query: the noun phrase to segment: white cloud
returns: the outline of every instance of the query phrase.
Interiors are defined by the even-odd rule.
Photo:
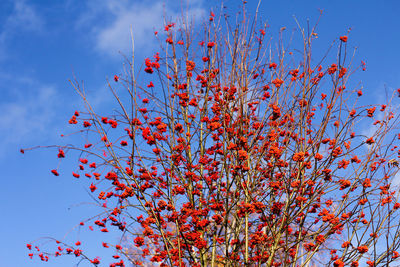
[[[24,101],[20,100],[13,102],[4,104],[0,106],[0,114],[7,114],[1,118],[3,126],[7,129],[7,138],[2,139],[9,141],[18,141],[30,133],[33,133],[44,130],[51,113],[47,107],[55,93],[54,88],[50,87],[43,87],[38,90],[38,94],[35,98],[25,99]]]
[[[0,157],[5,155],[10,148],[17,149],[16,146],[25,146],[33,141],[43,140],[49,138],[49,135],[54,133],[53,127],[56,114],[56,101],[59,97],[54,87],[37,83],[28,78],[22,78],[8,83],[12,89],[5,98],[6,102],[0,102],[0,119],[4,130],[0,131]],[[8,80],[6,75],[1,74],[2,81]],[[4,96],[6,92],[4,88],[0,88]]]
[[[44,22],[42,18],[38,14],[34,8],[23,0],[14,0],[14,7],[12,12],[7,18],[2,28],[0,36],[0,40],[4,41],[12,35],[17,32],[24,31],[31,31],[38,32],[43,29]]]
[[[13,10],[8,16],[2,26],[0,32],[0,57],[4,57],[5,55],[4,51],[6,42],[14,36],[15,34],[23,32],[39,32],[43,31],[44,21],[34,8],[23,0],[16,0],[12,2],[14,3]]]
[[[105,20],[107,25],[93,26],[91,33],[94,35],[95,46],[98,51],[108,54],[115,55],[120,51],[124,53],[131,51],[131,43],[130,28],[132,27],[134,37],[135,51],[146,49],[154,46],[152,41],[154,29],[161,30],[164,23],[164,18],[169,19],[176,22],[177,18],[181,17],[181,12],[187,13],[189,18],[192,17],[199,18],[205,15],[205,11],[202,6],[202,1],[190,1],[186,6],[184,5],[182,10],[177,6],[176,1],[168,1],[166,4],[161,1],[146,1],[142,2],[122,1],[117,2],[113,1],[109,1],[105,4],[101,5],[90,5],[89,12],[82,15],[79,21],[80,25],[90,23],[97,25]],[[110,22],[106,19],[111,15]]]
[[[396,188],[398,188],[400,185],[400,172],[399,172],[393,177],[392,182],[392,186]]]
[[[9,16],[7,20],[5,29],[12,28],[17,28],[21,30],[32,31],[41,31],[44,23],[42,18],[41,18],[33,7],[22,0],[15,0],[14,3],[14,9],[13,13]]]

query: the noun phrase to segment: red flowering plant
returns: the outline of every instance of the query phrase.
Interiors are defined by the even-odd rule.
[[[400,244],[399,203],[392,182],[398,171],[397,129],[399,118],[390,103],[377,107],[359,105],[361,88],[346,86],[351,73],[365,65],[355,66],[347,56],[348,36],[337,37],[338,57],[332,62],[327,62],[328,56],[315,65],[311,55],[311,44],[316,36],[315,27],[307,35],[303,30],[304,46],[299,56],[281,44],[275,51],[266,39],[266,28],[256,29],[257,22],[243,18],[237,27],[220,26],[224,23],[212,14],[205,24],[200,40],[187,23],[165,25],[165,32],[156,34],[161,42],[161,52],[145,60],[143,68],[137,68],[132,59],[124,75],[116,75],[109,87],[115,97],[119,112],[107,116],[96,113],[77,82],[71,83],[85,102],[86,111],[75,113],[69,122],[80,128],[90,142],[81,147],[71,145],[59,147],[58,158],[64,158],[70,150],[80,150],[79,169],[72,174],[77,178],[85,176],[93,181],[89,189],[107,212],[86,221],[103,233],[114,227],[122,232],[124,242],[117,244],[104,240],[102,247],[118,249],[111,266],[153,266],[305,266],[312,262],[324,266],[356,266],[360,264],[385,265],[397,259]],[[96,265],[100,263],[99,255],[85,255],[84,246],[63,244],[57,255],[70,254],[87,260]],[[38,254],[43,261],[55,253]],[[54,169],[52,174],[63,175],[61,171]],[[359,129],[366,124],[370,125],[369,130]],[[124,89],[129,97],[120,97]],[[137,71],[144,75],[137,80]]]

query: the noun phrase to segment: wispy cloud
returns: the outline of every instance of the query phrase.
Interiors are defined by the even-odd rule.
[[[6,101],[0,101],[0,118],[2,126],[2,131],[0,131],[0,157],[4,156],[9,149],[17,149],[16,146],[25,146],[35,140],[36,141],[48,139],[50,134],[54,133],[53,123],[57,114],[56,108],[57,99],[60,99],[54,86],[44,85],[34,81],[29,78],[20,78],[11,80],[6,74],[0,74],[0,78],[8,84],[12,90],[7,91]],[[6,94],[6,88],[0,88],[3,95]]]
[[[0,58],[5,56],[4,52],[6,43],[15,35],[22,32],[39,32],[43,31],[44,26],[44,22],[43,18],[39,15],[33,6],[29,4],[24,0],[14,0],[13,3],[13,7],[12,11],[8,16],[5,21],[2,25],[0,29]]]
[[[8,18],[4,27],[5,30],[12,29],[17,29],[27,31],[38,31],[42,30],[44,23],[43,19],[39,15],[32,5],[29,5],[26,1],[22,0],[15,0],[14,3],[14,9],[12,13]]]
[[[179,1],[168,1],[165,3],[161,1],[146,1],[142,2],[134,1],[109,1],[105,4],[99,5],[89,5],[88,13],[83,13],[78,23],[81,25],[93,24],[91,31],[95,47],[99,52],[111,55],[117,55],[119,51],[125,53],[130,51],[131,45],[130,27],[133,31],[135,49],[142,51],[153,47],[151,40],[154,29],[160,29],[163,25],[164,19],[175,21],[181,16],[182,12],[190,17],[200,18],[205,15],[205,10],[202,6],[202,1],[189,1],[183,10],[175,3]],[[107,21],[103,26],[101,21]]]
[[[36,32],[40,32],[44,26],[44,22],[41,16],[40,17],[34,7],[28,4],[23,0],[15,0],[14,2],[13,11],[9,15],[4,23],[1,28],[0,41],[4,41],[8,38],[12,37],[12,35],[18,32],[25,31]]]

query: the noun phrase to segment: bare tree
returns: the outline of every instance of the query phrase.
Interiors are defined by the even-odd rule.
[[[117,227],[122,231],[125,241],[115,246],[123,257],[110,266],[123,266],[127,261],[137,266],[338,266],[351,265],[388,266],[399,257],[399,203],[392,182],[398,171],[398,114],[391,102],[380,105],[366,105],[361,102],[362,88],[345,86],[354,71],[364,68],[364,64],[356,64],[347,51],[348,36],[342,36],[333,42],[331,48],[337,47],[335,56],[330,51],[319,61],[312,58],[312,42],[317,37],[316,26],[298,29],[303,41],[303,47],[290,48],[283,28],[276,43],[266,34],[267,28],[257,20],[257,13],[250,18],[244,9],[232,25],[232,19],[212,14],[199,32],[185,18],[175,23],[166,23],[164,32],[157,35],[162,49],[151,58],[146,59],[143,67],[138,67],[134,57],[127,59],[125,73],[116,76],[108,85],[115,98],[117,112],[106,116],[97,113],[88,100],[83,87],[74,80],[72,84],[83,100],[86,110],[74,114],[69,122],[76,125],[88,140],[83,147],[71,145],[59,147],[59,159],[72,150],[81,151],[79,170],[73,176],[85,175],[94,181],[90,188],[101,204],[107,200],[107,212],[91,220],[104,232],[109,227]],[[91,258],[73,245],[63,245],[69,249],[58,254],[74,254],[98,264],[99,260]]]

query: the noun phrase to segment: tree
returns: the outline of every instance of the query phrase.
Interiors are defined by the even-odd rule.
[[[304,46],[299,50],[286,48],[282,28],[278,44],[274,47],[266,35],[266,25],[262,26],[255,18],[250,20],[244,11],[235,24],[227,17],[216,17],[212,11],[202,30],[197,32],[185,19],[176,23],[167,23],[163,33],[156,33],[162,52],[146,59],[142,68],[137,68],[133,57],[127,60],[125,73],[114,77],[108,85],[115,98],[118,111],[106,116],[96,113],[79,82],[70,82],[84,101],[86,110],[74,114],[68,123],[76,125],[89,141],[82,145],[57,146],[60,159],[73,149],[80,152],[78,171],[73,172],[74,177],[86,176],[94,182],[89,187],[101,206],[107,200],[107,212],[88,221],[104,232],[113,227],[119,228],[125,238],[121,244],[102,243],[106,247],[115,248],[123,259],[118,259],[109,266],[124,266],[127,262],[137,266],[269,266],[356,266],[363,265],[376,266],[389,265],[399,257],[399,201],[392,182],[398,171],[397,129],[399,118],[391,102],[380,105],[366,105],[361,102],[362,88],[346,86],[353,72],[365,68],[365,63],[355,64],[347,52],[348,36],[342,36],[334,42],[338,53],[333,59],[328,52],[318,63],[312,58],[312,42],[317,36],[316,27],[300,30]],[[89,260],[96,266],[100,261],[79,248],[79,244],[71,245],[62,243],[62,247],[55,255],[70,254]],[[39,253],[43,261],[53,254]],[[58,176],[58,169],[51,173]]]

